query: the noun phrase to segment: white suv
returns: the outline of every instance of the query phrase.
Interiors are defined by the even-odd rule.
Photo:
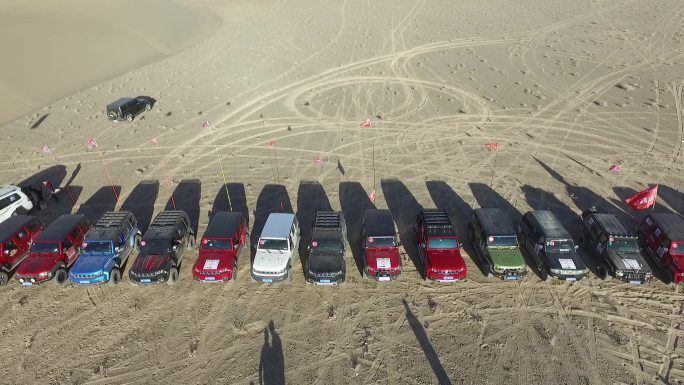
[[[14,215],[21,214],[25,214],[34,207],[33,203],[29,196],[23,191],[19,187],[7,185],[0,186],[0,222],[4,221]]]
[[[297,220],[294,214],[282,213],[271,213],[267,219],[257,244],[256,252],[252,266],[252,277],[257,281],[266,283],[270,283],[287,280],[291,279],[291,269],[293,258],[299,239],[300,233]]]

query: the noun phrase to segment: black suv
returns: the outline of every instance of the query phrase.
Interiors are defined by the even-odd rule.
[[[592,207],[581,214],[580,218],[583,228],[583,235],[580,243],[583,248],[599,259],[598,274],[601,279],[609,279],[611,275],[633,284],[641,284],[652,279],[652,271],[642,256],[637,236],[626,230],[615,214],[601,213]]]
[[[576,281],[586,277],[588,270],[576,250],[572,237],[552,212],[545,210],[528,211],[520,221],[518,229],[521,243],[528,251],[538,268],[542,280],[547,281],[551,276],[568,281]]]
[[[312,231],[311,242],[308,247],[309,255],[306,265],[306,278],[308,282],[317,284],[328,285],[338,284],[344,282],[346,274],[346,261],[343,235],[346,231],[344,221],[341,214],[337,212],[323,211],[318,211],[316,214]]]
[[[127,120],[128,122],[132,122],[134,117],[142,112],[151,110],[155,102],[155,99],[145,96],[140,96],[133,98],[122,98],[108,105],[107,106],[107,113],[108,119],[114,121]]]
[[[187,250],[195,245],[195,237],[187,213],[179,210],[177,211],[163,211],[157,215],[142,238],[140,245],[140,252],[129,272],[129,277],[133,282],[143,284],[157,283],[167,281],[170,285],[176,282],[182,259]]]

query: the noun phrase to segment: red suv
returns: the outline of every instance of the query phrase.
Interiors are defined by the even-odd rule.
[[[31,245],[44,228],[43,224],[36,217],[21,215],[15,215],[0,223],[0,286],[7,283],[10,275],[14,270],[29,254],[29,250]]]
[[[381,282],[395,280],[400,278],[402,270],[401,259],[399,251],[400,243],[398,239],[396,226],[390,211],[385,209],[367,209],[364,214],[363,221],[363,227],[364,275],[368,277]]]
[[[238,257],[244,248],[247,238],[248,228],[244,216],[238,212],[217,212],[213,217],[208,226],[200,243],[199,255],[193,267],[192,272],[194,278],[202,282],[216,282],[234,280],[236,276]]]
[[[36,239],[31,247],[29,256],[20,264],[16,272],[15,277],[22,285],[27,286],[53,279],[55,283],[60,284],[66,281],[68,277],[67,269],[74,263],[80,254],[81,248],[85,235],[92,226],[89,220],[82,214],[61,215],[45,229]]]
[[[445,210],[434,209],[420,211],[417,220],[416,234],[418,253],[425,268],[425,279],[435,280],[441,282],[452,282],[465,279],[467,274],[467,268],[460,251],[461,244]]]
[[[643,218],[638,230],[639,238],[641,245],[658,265],[665,267],[669,274],[669,282],[684,283],[684,218],[676,214],[660,213],[652,213]]]

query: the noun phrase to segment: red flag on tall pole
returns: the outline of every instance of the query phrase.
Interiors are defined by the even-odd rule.
[[[202,125],[203,128],[208,128],[210,127],[210,123],[207,121],[205,121]]]
[[[630,197],[626,198],[624,203],[626,203],[635,210],[639,210],[646,209],[651,206],[655,205],[657,196],[658,185],[656,184],[655,186],[639,192]]]
[[[88,138],[87,145],[92,149],[94,149],[99,147],[97,142],[94,138],[90,138],[89,140]]]

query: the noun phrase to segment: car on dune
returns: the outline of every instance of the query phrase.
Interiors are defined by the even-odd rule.
[[[401,244],[398,237],[398,233],[396,225],[390,210],[384,209],[367,209],[364,213],[362,227],[363,257],[363,272],[365,277],[381,282],[386,282],[396,280],[400,278],[402,273],[402,263],[399,248]]]
[[[469,230],[476,257],[480,262],[483,272],[488,276],[496,276],[508,281],[520,280],[527,272],[526,264],[520,250],[516,233],[507,215],[500,208],[478,208],[473,211],[472,219],[469,225]]]
[[[273,283],[283,281],[290,281],[292,273],[292,264],[295,251],[299,242],[300,234],[298,221],[295,215],[290,213],[271,213],[268,217],[258,240],[255,255],[252,264],[252,278],[256,281],[264,283]]]
[[[465,279],[467,275],[467,268],[461,254],[461,243],[446,211],[442,209],[425,209],[418,214],[416,228],[416,241],[419,257],[424,267],[425,279],[441,282],[453,282]]]
[[[342,214],[338,212],[328,211],[317,211],[315,215],[311,236],[311,242],[307,247],[309,254],[306,263],[305,274],[307,282],[319,285],[334,285],[343,283],[346,277],[346,258],[344,242],[344,235],[346,228]]]
[[[31,245],[40,234],[44,228],[43,224],[36,218],[32,216],[20,215],[15,215],[0,223],[0,286],[8,283],[10,276],[29,254]]]
[[[139,96],[133,98],[127,97],[119,99],[107,105],[106,110],[108,119],[117,122],[115,121],[127,120],[128,122],[132,122],[135,116],[145,111],[150,111],[157,100],[147,96]]]
[[[238,259],[245,248],[249,229],[245,218],[241,212],[215,212],[201,239],[199,246],[199,255],[192,269],[193,278],[201,282],[224,282],[236,279],[237,273]]]
[[[684,282],[684,218],[674,213],[650,213],[643,218],[639,226],[637,234],[639,238],[640,244],[656,264],[662,268],[665,268],[668,279],[667,281],[680,284]]]

